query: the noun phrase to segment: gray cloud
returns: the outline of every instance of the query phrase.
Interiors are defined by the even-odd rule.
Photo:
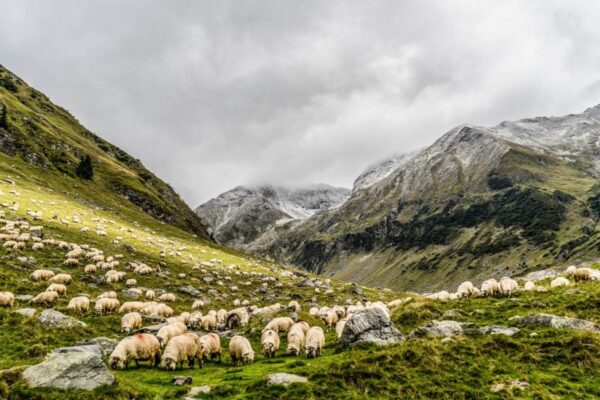
[[[365,166],[389,154],[421,148],[458,123],[494,124],[505,119],[576,112],[600,102],[600,29],[600,3],[592,1],[374,1],[152,1],[28,0],[20,1],[0,0],[3,15],[0,27],[0,62],[67,108],[89,128],[133,154],[173,186],[194,206],[236,185],[263,182],[298,184],[324,182],[348,187]]]

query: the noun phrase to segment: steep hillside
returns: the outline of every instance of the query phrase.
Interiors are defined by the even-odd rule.
[[[286,231],[301,221],[321,211],[337,207],[348,198],[350,191],[346,189],[321,184],[304,187],[294,188],[275,187],[269,185],[254,187],[239,186],[212,199],[196,208],[196,212],[213,236],[219,243],[242,250],[253,250],[263,242],[268,241]]]
[[[595,257],[600,253],[598,229],[598,182],[600,126],[600,107],[593,107],[580,114],[549,118],[538,118],[504,123],[492,128],[464,125],[454,128],[429,147],[403,161],[397,169],[373,185],[354,191],[348,201],[337,209],[314,216],[272,243],[268,252],[314,272],[368,284],[415,290],[428,290],[450,287],[467,278],[479,282],[487,275],[499,276],[524,272],[535,266],[569,262]]]
[[[0,127],[0,151],[9,156],[18,158],[43,170],[52,172],[65,177],[64,190],[68,190],[75,185],[90,186],[98,191],[124,199],[160,221],[178,226],[203,238],[208,238],[205,228],[195,214],[181,199],[168,184],[162,181],[144,167],[141,162],[117,147],[102,139],[84,127],[67,111],[51,102],[46,95],[29,86],[25,82],[0,65],[0,104],[7,107],[7,128]],[[94,180],[90,182],[76,178],[76,169],[82,156],[91,155],[94,173]],[[96,205],[102,207],[107,207],[116,202],[113,198],[106,203]]]

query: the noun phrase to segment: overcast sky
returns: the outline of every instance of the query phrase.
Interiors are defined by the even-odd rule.
[[[600,102],[600,1],[474,1],[279,1],[170,1],[0,0],[0,62],[54,100],[72,112],[85,126],[132,154],[177,190],[192,207],[237,185],[267,182],[297,185],[318,182],[350,187],[355,177],[367,166],[393,153],[421,148],[460,122],[491,125],[503,120],[578,112]]]

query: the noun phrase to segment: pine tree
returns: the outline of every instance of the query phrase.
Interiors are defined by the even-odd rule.
[[[87,154],[81,157],[80,162],[76,170],[76,174],[79,178],[88,180],[92,180],[94,174],[93,169],[92,158]]]
[[[7,107],[4,105],[2,105],[2,111],[0,114],[0,128],[8,129],[7,112]]]

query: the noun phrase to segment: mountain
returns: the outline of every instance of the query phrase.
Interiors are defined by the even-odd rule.
[[[418,153],[416,152],[412,152],[408,153],[398,153],[368,167],[356,178],[353,184],[352,193],[364,189],[382,180],[409,161],[413,157]]]
[[[9,156],[18,158],[33,166],[74,180],[70,184],[85,185],[86,181],[77,178],[76,169],[82,156],[87,155],[91,156],[94,173],[94,178],[90,183],[98,193],[125,199],[134,206],[160,221],[178,226],[203,238],[209,237],[200,220],[171,187],[145,168],[142,163],[119,148],[109,143],[81,125],[68,111],[52,103],[46,95],[29,86],[20,78],[0,65],[0,103],[7,107],[8,120],[6,128],[0,127],[0,151]],[[102,205],[103,208],[119,202],[111,199]]]
[[[350,193],[348,189],[319,184],[310,186],[297,188],[287,188],[268,185],[252,187],[239,186],[212,199],[196,208],[196,212],[216,240],[220,243],[239,249],[249,250],[254,248],[260,243],[268,240],[318,212],[337,207],[347,199]]]
[[[528,271],[535,265],[549,265],[596,257],[600,252],[597,224],[600,213],[600,186],[598,182],[600,163],[600,105],[580,113],[559,117],[542,117],[502,123],[490,128],[463,124],[449,131],[430,146],[415,154],[396,158],[383,166],[382,172],[369,170],[359,178],[348,200],[338,208],[317,214],[277,238],[262,250],[314,272],[371,285],[414,290],[448,289],[467,279],[478,282],[489,276],[499,277]],[[394,165],[390,173],[386,165]]]

